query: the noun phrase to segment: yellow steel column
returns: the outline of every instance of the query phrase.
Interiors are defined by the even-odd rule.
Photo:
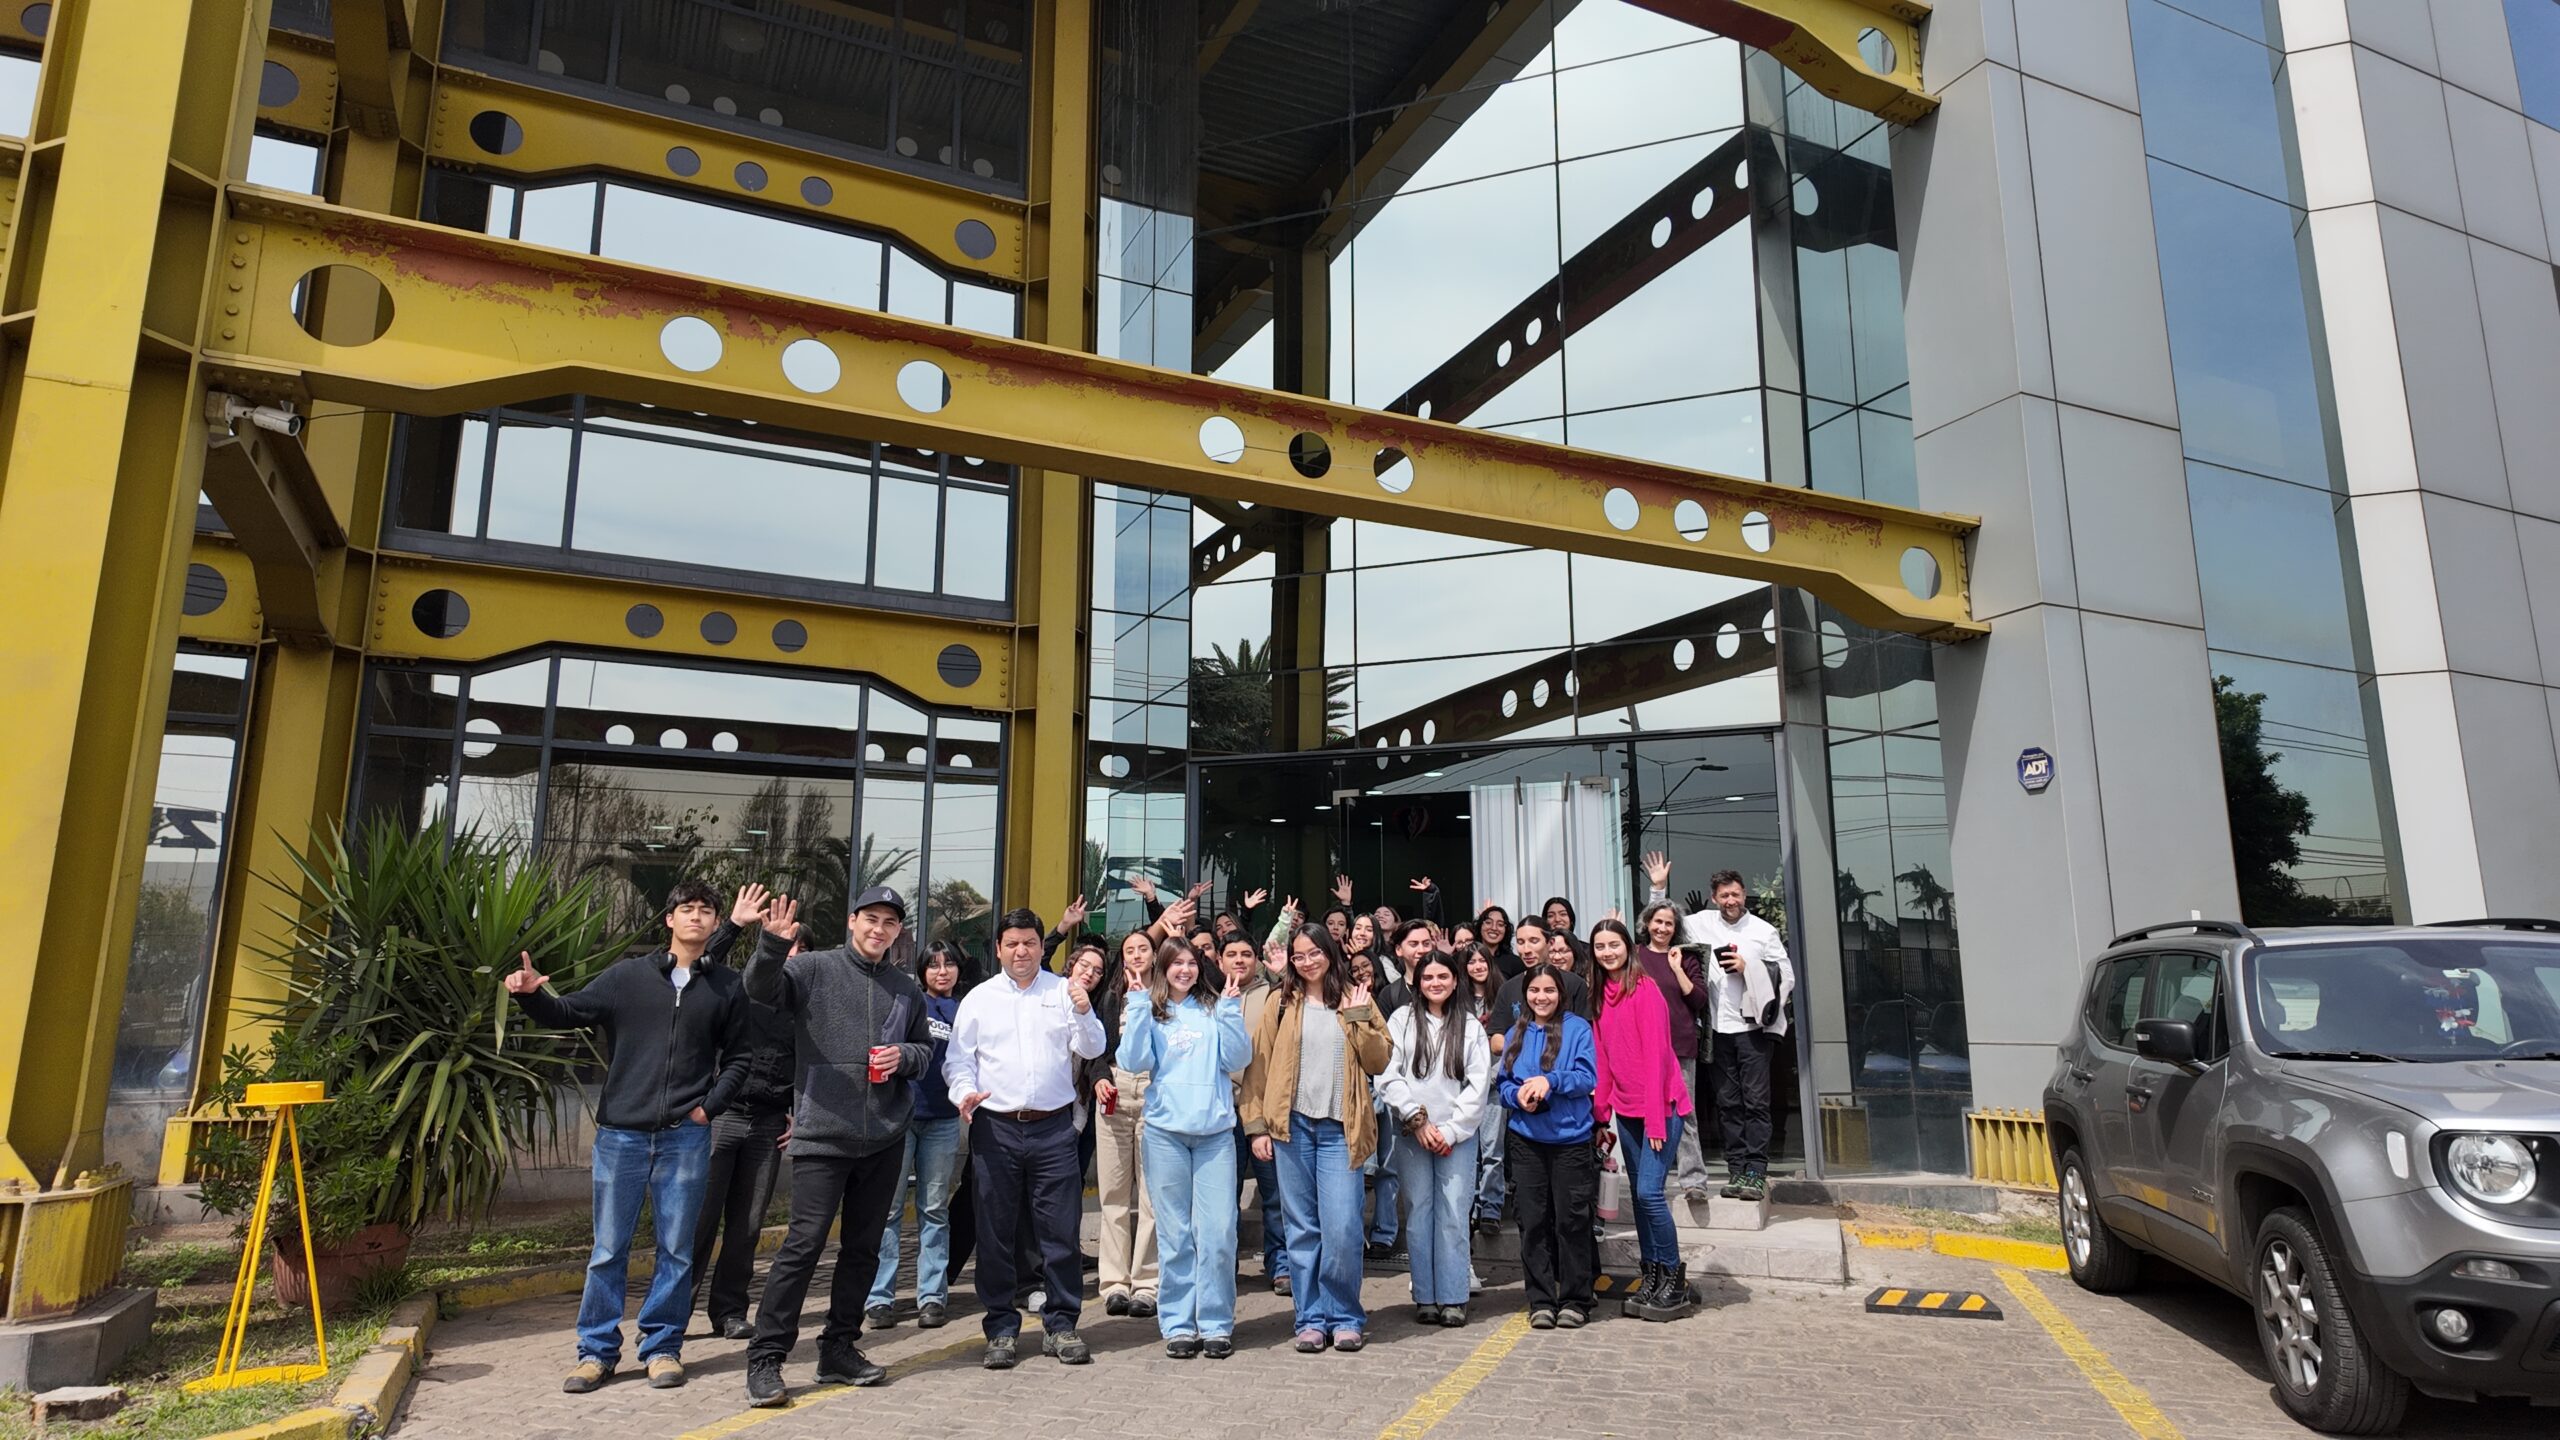
[[[1025,649],[1020,668],[1030,678],[1030,706],[1016,710],[1011,745],[1004,890],[1010,903],[1030,903],[1052,920],[1082,884],[1086,676],[1084,628],[1089,595],[1091,491],[1083,475],[1026,469],[1018,485],[1015,600]],[[1083,351],[1091,346],[1093,37],[1091,0],[1038,0],[1033,84],[1026,338]]]
[[[220,184],[244,163],[269,10],[266,1],[95,0],[55,8],[37,94],[16,244],[0,310],[33,316],[0,377],[0,609],[19,620],[0,632],[0,672],[9,682],[12,742],[0,750],[0,867],[25,891],[20,959],[0,969],[0,1177],[61,1186],[98,1160],[116,1023],[165,717],[182,579],[207,441],[195,358],[219,241]]]

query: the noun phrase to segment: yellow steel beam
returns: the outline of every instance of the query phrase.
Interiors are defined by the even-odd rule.
[[[952,272],[1017,282],[1023,273],[1025,203],[820,153],[773,140],[598,102],[479,74],[449,69],[442,71],[426,146],[436,161],[521,180],[608,172],[786,213],[846,220],[899,235]]]
[[[1007,896],[1054,916],[1082,887],[1088,709],[1086,624],[1091,558],[1091,483],[1078,468],[1025,468],[1017,485],[1017,615],[1031,695],[1016,714],[1011,752],[1014,811],[1005,828]],[[1036,117],[1029,190],[1034,199],[1032,248],[1026,250],[1026,334],[1062,349],[1086,351],[1093,345],[1093,41],[1090,0],[1035,0],[1032,114]]]
[[[261,72],[257,118],[261,123],[317,141],[324,141],[336,125],[340,80],[334,45],[328,39],[277,29],[267,36]],[[270,80],[270,71],[279,69],[291,78],[289,84],[281,78]]]
[[[0,967],[0,1177],[63,1186],[99,1159],[111,1060],[161,746],[183,579],[206,446],[196,361],[220,232],[221,181],[244,170],[268,7],[262,0],[170,6],[163,0],[90,0],[51,11],[30,131],[30,164],[3,304],[18,335],[0,376],[0,611],[30,620],[0,631],[0,673],[9,679],[10,742],[0,750],[0,870],[20,879],[20,959]]]
[[[368,656],[475,664],[551,644],[872,674],[932,705],[1002,711],[1015,702],[1011,625],[636,582],[623,579],[386,554],[377,557]],[[639,629],[633,629],[633,612],[643,606],[657,612]],[[460,598],[459,608],[436,591]]]
[[[338,66],[343,119],[349,128],[370,138],[395,138],[404,134],[403,112],[411,66],[416,0],[335,0],[331,13],[333,42]]]
[[[1632,0],[1641,7],[1763,49],[1826,96],[1894,123],[1912,123],[1930,114],[1939,102],[1923,88],[1921,27],[1931,10],[1922,0]]]
[[[202,489],[257,572],[258,591],[269,627],[279,637],[302,643],[328,643],[331,631],[318,581],[329,551],[343,546],[346,538],[298,437],[274,433],[222,416],[216,400],[208,411],[209,447]]]
[[[587,393],[1052,469],[1163,489],[1726,574],[1811,590],[1865,625],[1927,635],[1979,634],[1967,611],[1964,542],[1975,521],[1612,456],[1296,396],[433,227],[352,213],[246,188],[235,195],[226,266],[248,288],[241,317],[220,316],[208,353],[231,385],[385,408],[449,414],[558,394]],[[294,285],[329,265],[359,268],[386,286],[390,319],[381,337],[363,345],[324,345],[299,327],[289,302]]]
[[[215,587],[190,584],[188,598],[179,622],[179,635],[184,639],[208,644],[254,646],[267,638],[265,615],[258,592],[256,568],[249,555],[229,536],[197,535],[189,553],[190,570],[204,569],[219,579],[218,596],[212,593]],[[198,604],[206,607],[195,614]]]

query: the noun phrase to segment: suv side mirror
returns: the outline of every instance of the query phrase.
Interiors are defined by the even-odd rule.
[[[2197,1064],[2195,1027],[2192,1022],[2155,1019],[2138,1021],[2133,1032],[2137,1055],[2190,1071],[2202,1068]]]

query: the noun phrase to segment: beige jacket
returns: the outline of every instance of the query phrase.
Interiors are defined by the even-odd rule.
[[[1249,1023],[1253,1051],[1236,1099],[1247,1136],[1268,1135],[1285,1144],[1297,1087],[1304,1006],[1285,1004],[1276,989],[1268,1003]],[[1364,1166],[1376,1147],[1376,1126],[1370,1079],[1385,1069],[1393,1049],[1384,1020],[1373,1004],[1336,1011],[1335,1018],[1344,1031],[1344,1078],[1342,1118],[1351,1169]]]

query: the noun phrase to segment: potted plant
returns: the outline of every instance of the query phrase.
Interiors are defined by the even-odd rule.
[[[304,1183],[299,1204],[290,1157],[278,1160],[269,1226],[271,1270],[281,1302],[304,1304],[315,1285],[305,1270],[303,1231],[308,1226],[323,1310],[341,1309],[362,1277],[404,1263],[410,1244],[407,1230],[389,1220],[382,1202],[397,1165],[386,1151],[393,1118],[372,1092],[345,1084],[355,1046],[343,1036],[312,1042],[278,1031],[263,1052],[235,1046],[224,1058],[221,1078],[210,1099],[217,1106],[239,1107],[250,1085],[272,1081],[320,1080],[330,1088],[328,1102],[300,1107],[296,1121]],[[256,1203],[269,1140],[268,1127],[201,1126],[194,1151],[201,1199],[208,1210],[233,1217],[244,1232]]]
[[[545,1132],[557,1136],[564,1095],[597,1052],[584,1036],[543,1033],[524,1025],[501,990],[500,978],[523,951],[570,990],[628,950],[636,937],[610,932],[596,874],[564,879],[500,838],[435,825],[417,832],[381,817],[350,846],[333,830],[293,857],[294,873],[265,879],[286,896],[287,939],[268,955],[284,998],[259,1017],[278,1027],[264,1066],[279,1079],[326,1079],[334,1102],[302,1118],[308,1150],[320,1111],[346,1109],[348,1131],[380,1125],[362,1164],[333,1150],[332,1168],[348,1192],[343,1213],[314,1202],[316,1239],[331,1237],[342,1219],[397,1227],[404,1237],[425,1219],[466,1220],[484,1216],[509,1166]],[[318,1072],[287,1074],[286,1058]],[[400,1263],[385,1247],[374,1266]],[[207,1127],[212,1148],[223,1127]]]

